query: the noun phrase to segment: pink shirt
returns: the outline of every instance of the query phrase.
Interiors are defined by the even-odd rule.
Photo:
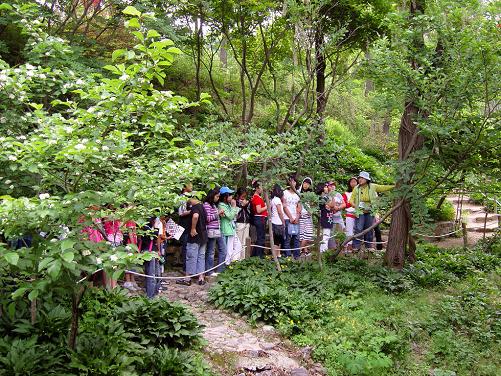
[[[109,220],[111,221],[106,221],[104,222],[104,226],[105,232],[107,236],[107,240],[111,242],[111,243],[118,244],[123,242],[123,234],[121,230],[120,231],[121,222],[118,220]]]

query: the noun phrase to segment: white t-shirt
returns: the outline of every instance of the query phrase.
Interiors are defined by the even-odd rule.
[[[344,202],[343,198],[341,194],[336,192],[334,195],[333,199],[334,201],[338,206]],[[336,211],[338,212],[333,213],[333,217],[336,218],[341,218],[342,212],[342,210]]]
[[[282,205],[283,207],[281,199],[277,197],[274,197],[271,201],[271,218],[272,224],[278,225],[282,225],[283,224],[279,216],[277,205]],[[284,217],[285,219],[285,214]]]
[[[287,207],[289,211],[294,218],[298,217],[297,209],[297,205],[300,200],[299,196],[295,193],[291,193],[288,189],[284,191],[284,195],[283,198],[285,207]],[[288,219],[292,219],[288,217],[284,209],[284,219]]]

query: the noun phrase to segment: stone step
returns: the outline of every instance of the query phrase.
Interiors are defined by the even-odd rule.
[[[473,221],[471,222],[478,222],[483,223],[485,220],[488,224],[489,222],[493,222],[497,223],[498,221],[498,216],[496,215],[488,215],[486,220],[485,214],[481,215],[475,216],[473,216],[469,218]]]
[[[470,232],[489,233],[491,233],[497,231],[498,227],[497,226],[495,227],[486,227],[484,230],[484,227],[471,227],[467,228],[467,231]]]

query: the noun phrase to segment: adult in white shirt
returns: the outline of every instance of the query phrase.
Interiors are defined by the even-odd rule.
[[[276,183],[271,194],[271,214],[272,228],[274,244],[273,255],[280,258],[280,248],[284,245],[285,222],[282,200],[284,193],[280,186]]]
[[[301,209],[300,198],[296,191],[296,186],[297,182],[295,176],[290,176],[288,179],[288,186],[284,193],[282,200],[284,207],[285,230],[284,249],[287,250],[283,252],[287,258],[291,255],[291,251],[286,249],[292,249],[292,253],[295,259],[298,259],[300,255],[299,228],[299,221],[301,214]]]

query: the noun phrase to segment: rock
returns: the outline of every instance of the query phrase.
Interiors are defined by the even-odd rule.
[[[273,326],[269,325],[264,325],[262,328],[263,331],[269,333],[273,333],[275,332],[275,328]]]
[[[276,343],[274,343],[262,342],[264,343],[260,343],[260,347],[264,350],[266,351],[271,350],[276,347]]]
[[[303,367],[298,367],[300,368],[292,369],[290,375],[293,376],[308,376],[309,374],[307,370]]]
[[[258,358],[260,354],[259,351],[260,350],[245,350],[244,353],[244,355],[250,358]]]
[[[273,372],[271,370],[267,370],[267,371],[260,372],[255,374],[257,376],[273,376]]]
[[[315,363],[313,367],[312,366],[312,371],[313,371],[318,374],[322,375],[326,375],[327,373],[326,369],[319,363]]]
[[[301,356],[306,360],[311,358],[311,354],[313,349],[311,346],[307,346],[300,349]]]

